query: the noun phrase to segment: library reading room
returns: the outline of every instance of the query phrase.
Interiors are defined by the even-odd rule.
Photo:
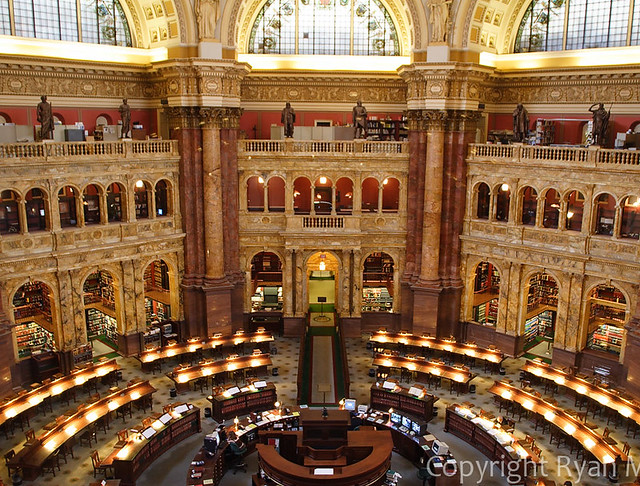
[[[383,486],[563,486],[640,485],[640,235],[640,0],[0,0],[0,451],[0,486]]]

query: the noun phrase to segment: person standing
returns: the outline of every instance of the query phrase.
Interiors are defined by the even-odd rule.
[[[362,104],[362,103],[359,99],[356,105],[353,109],[354,138],[366,138],[367,119],[368,115],[366,108]]]
[[[295,111],[291,106],[289,102],[287,102],[285,107],[282,111],[281,117],[281,121],[284,126],[284,134],[285,138],[292,138],[294,130],[294,125],[296,118]]]
[[[54,129],[54,123],[51,104],[47,100],[47,95],[41,96],[41,102],[37,106],[37,121],[41,123],[41,128],[40,132],[42,140],[49,139],[53,139]]]
[[[527,137],[529,126],[529,119],[527,110],[523,106],[522,104],[518,104],[516,108],[513,113],[513,123],[514,141],[519,142],[523,142]]]
[[[120,106],[118,110],[120,114],[122,123],[121,132],[121,138],[130,138],[129,133],[131,129],[130,124],[131,126],[131,114],[130,107],[128,104],[128,100],[125,98]]]

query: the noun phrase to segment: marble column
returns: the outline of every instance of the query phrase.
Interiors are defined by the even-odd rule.
[[[285,252],[284,264],[282,269],[283,281],[283,298],[284,316],[291,316],[293,313],[293,271],[295,270],[293,264],[293,251],[290,249],[286,249]]]
[[[19,228],[20,234],[28,234],[28,226],[26,210],[26,202],[24,199],[20,199],[17,203],[19,223]]]
[[[58,299],[52,299],[52,304],[55,302],[67,302],[71,305],[58,305],[58,312],[54,312],[52,306],[52,317],[54,328],[56,331],[56,343],[60,351],[70,351],[79,345],[87,342],[86,333],[86,326],[84,314],[84,306],[82,293],[83,285],[79,280],[77,271],[58,271],[57,276],[59,294]],[[56,325],[58,315],[60,320],[59,325]]]

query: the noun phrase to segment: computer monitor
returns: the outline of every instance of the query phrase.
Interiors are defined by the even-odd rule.
[[[401,422],[402,417],[399,413],[393,412],[391,412],[390,417],[391,422],[397,424]]]
[[[204,437],[204,442],[203,446],[206,451],[212,454],[215,454],[219,441],[219,437],[217,432],[212,432],[214,433],[209,434]]]
[[[411,429],[412,423],[411,419],[407,417],[403,416],[402,417],[402,425],[407,428],[410,429]]]
[[[425,424],[420,423],[415,421],[412,422],[411,430],[417,435],[422,435],[424,434],[426,430]]]
[[[344,408],[345,410],[350,411],[355,411],[356,409],[356,400],[354,399],[345,399]]]

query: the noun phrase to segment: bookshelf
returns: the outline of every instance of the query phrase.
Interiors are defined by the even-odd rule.
[[[375,120],[369,119],[367,122],[367,138],[372,140],[387,141],[393,141],[406,140],[408,136],[408,132],[406,124],[406,120],[404,117],[399,120],[384,119],[382,120]]]
[[[73,350],[73,359],[74,367],[79,367],[85,364],[93,362],[93,349],[90,343],[80,346]]]
[[[499,299],[496,297],[484,303],[478,305],[473,307],[474,317],[474,321],[475,321],[481,324],[488,324],[495,325],[497,322],[498,309],[498,305]]]
[[[221,422],[225,420],[236,416],[245,415],[252,412],[268,410],[272,409],[277,399],[276,389],[274,383],[268,383],[267,386],[258,390],[252,391],[247,387],[241,388],[246,390],[230,397],[224,397],[222,388],[217,390],[214,393],[206,398],[212,403],[212,416],[216,421]]]
[[[539,306],[546,306],[557,307],[558,301],[558,288],[553,278],[546,274],[537,274],[530,280],[530,284],[527,303],[527,313],[531,313],[533,311]]]
[[[553,120],[538,119],[536,120],[535,139],[535,145],[549,145],[554,143],[555,135],[555,126]]]
[[[419,397],[409,394],[407,389],[402,387],[396,391],[383,388],[373,384],[370,390],[370,403],[372,408],[383,410],[388,410],[389,408],[411,414],[428,422],[433,418],[433,405],[438,399],[434,396],[427,393],[423,397]]]
[[[48,323],[52,323],[51,316],[51,308],[48,288],[43,284],[39,282],[34,282],[22,286],[13,299],[14,313],[14,317],[16,322],[35,316],[40,316],[45,319]]]
[[[117,323],[116,319],[95,308],[87,308],[85,311],[88,338],[93,339],[101,336],[105,337],[115,344],[118,342],[117,335]]]
[[[386,287],[363,287],[362,306],[362,312],[392,312],[392,300],[393,300]]]
[[[54,334],[50,332],[41,326],[34,322],[27,322],[17,325],[15,328],[18,353],[18,357],[21,358],[31,356],[34,351],[46,348],[53,349],[55,346]]]
[[[604,324],[600,324],[588,335],[587,344],[587,348],[610,352],[616,354],[620,354],[624,329],[614,325]]]

